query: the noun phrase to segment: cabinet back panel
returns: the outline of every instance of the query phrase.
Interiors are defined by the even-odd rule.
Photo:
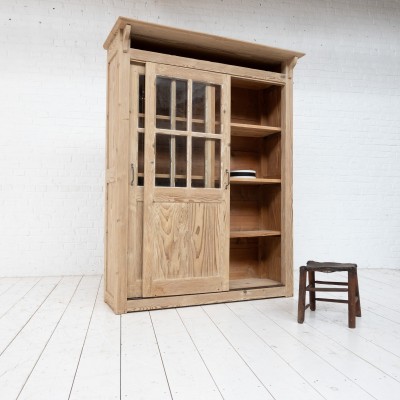
[[[266,278],[281,282],[281,237],[268,237],[269,238],[233,239],[230,240],[230,279],[259,278],[261,279]]]
[[[261,177],[265,178],[270,177],[281,177],[281,134],[276,134],[264,138],[261,145],[262,146],[261,165]]]
[[[248,187],[239,185],[237,186],[231,186],[230,218],[230,230],[255,230],[260,229],[261,213],[259,202],[259,190],[255,189],[256,190],[248,190]]]
[[[280,186],[276,185],[270,185],[267,187],[262,187],[260,195],[262,199],[261,210],[262,222],[262,226],[266,229],[281,231],[281,190]]]
[[[236,279],[240,279],[253,277],[257,277],[259,268],[258,252],[257,239],[255,239],[255,245],[251,246],[247,244],[248,247],[242,247],[244,246],[237,247],[232,243],[234,239],[231,240],[230,255],[230,273],[229,275],[231,280]]]
[[[272,279],[276,281],[281,281],[281,237],[269,237],[267,238],[260,238],[260,260],[258,272],[258,276],[261,278],[265,278]]]
[[[260,108],[261,124],[263,125],[281,127],[281,98],[282,86],[274,86],[262,91],[260,95]]]
[[[233,136],[231,139],[231,170],[240,169],[252,169],[256,171],[257,178],[280,177],[281,175],[281,134],[275,134],[262,138],[257,138]]]
[[[240,169],[251,169],[256,170],[256,174],[259,178],[261,175],[261,155],[260,153],[261,139],[257,138],[248,138],[236,136],[232,136],[231,141],[231,170]]]
[[[231,122],[237,123],[260,124],[259,103],[258,91],[244,88],[232,87],[231,90]]]

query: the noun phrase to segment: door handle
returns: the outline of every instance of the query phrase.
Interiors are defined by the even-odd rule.
[[[134,184],[134,165],[135,164],[131,163],[131,180],[130,185],[133,186]]]
[[[225,190],[228,189],[228,188],[230,184],[230,173],[228,169],[226,169],[226,181]]]

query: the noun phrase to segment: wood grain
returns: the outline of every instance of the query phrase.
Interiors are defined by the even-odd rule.
[[[293,293],[292,192],[292,157],[293,69],[297,59],[302,53],[292,52],[120,18],[106,42],[108,67],[107,114],[105,268],[105,298],[116,313],[127,312],[127,299],[153,296],[168,300],[143,299],[145,308],[164,307],[189,303],[196,301],[214,302],[242,298],[244,291],[238,296],[228,296],[230,278],[236,280],[231,286],[234,292],[267,284],[269,279],[283,285],[278,292],[289,296]],[[161,117],[170,121],[171,129],[155,129],[155,76],[172,78],[171,115]],[[195,121],[192,108],[192,85],[194,81],[206,83],[205,110],[203,121]],[[186,117],[176,116],[176,100],[175,78],[188,81]],[[229,179],[230,169],[256,169],[256,179]],[[145,75],[145,113],[139,114],[139,75]],[[185,151],[182,144],[186,137],[186,187],[174,187],[177,179],[184,178],[185,158],[175,156]],[[155,179],[165,175],[172,187],[155,187]],[[169,140],[168,146],[157,146],[157,156],[154,147],[156,134]],[[192,122],[203,123],[205,132],[191,132]],[[138,155],[139,134],[144,137],[144,157]],[[206,188],[191,188],[192,182],[204,181]],[[175,48],[175,55],[151,51],[163,47],[166,52]],[[275,292],[276,288],[268,287],[262,292],[265,297]],[[188,125],[187,131],[176,130],[184,119]],[[144,127],[138,128],[139,118],[146,121]],[[144,187],[138,187],[138,177],[144,181]],[[265,69],[255,69],[262,62]],[[221,94],[219,104],[216,87]],[[137,44],[141,49],[131,49]],[[251,292],[257,297],[261,292]],[[189,58],[196,53],[197,59]]]
[[[233,122],[231,125],[231,133],[233,136],[252,137],[263,137],[281,132],[281,128],[277,126],[272,126],[252,124],[238,123]]]
[[[166,308],[183,307],[202,304],[212,304],[224,302],[240,301],[247,300],[268,298],[285,296],[285,288],[283,287],[275,287],[251,289],[226,291],[217,293],[205,293],[186,295],[136,299],[128,300],[128,312],[136,311],[153,310]]]
[[[282,259],[282,281],[286,287],[286,296],[293,296],[293,191],[293,102],[293,69],[297,61],[297,57],[293,57],[289,62],[282,63],[282,72],[287,76],[287,82],[282,92],[282,109],[281,116],[282,136],[281,153],[282,161],[281,165],[282,189],[281,228],[282,234],[282,245],[281,249]]]
[[[201,54],[225,54],[237,59],[252,60],[262,63],[278,63],[296,57],[302,57],[304,53],[277,48],[218,36],[175,28],[141,21],[124,17],[119,17],[114,25],[103,46],[107,50],[115,35],[128,24],[132,26],[131,35],[137,40],[141,39],[148,42],[166,43],[180,49],[194,49]]]
[[[283,85],[286,81],[283,74],[275,72],[231,65],[192,58],[167,54],[161,54],[156,52],[143,50],[135,48],[130,50],[131,61],[136,62],[150,62],[166,64],[175,66],[219,73],[231,75],[233,77],[244,77],[247,79],[262,80],[266,85],[269,84]]]
[[[115,206],[116,188],[115,184],[116,172],[116,137],[118,133],[118,97],[119,79],[118,60],[115,53],[108,63],[107,80],[107,100],[106,143],[106,170],[112,170],[114,179],[109,180],[107,174],[105,180],[105,252],[104,257],[105,263],[104,267],[105,281],[104,290],[111,307],[113,307],[113,302],[115,291],[115,274],[112,272],[116,270],[115,259],[115,243],[116,239],[115,232],[116,209]],[[115,38],[113,43],[118,42],[118,38]]]
[[[228,290],[228,256],[229,226],[228,211],[224,189],[203,189],[158,187],[154,187],[156,156],[153,145],[156,131],[154,123],[155,76],[160,75],[168,77],[200,81],[219,85],[225,89],[227,84],[226,78],[221,75],[184,69],[165,65],[156,65],[148,63],[146,73],[146,146],[145,153],[147,161],[145,166],[144,207],[143,293],[147,297],[154,296],[203,292],[207,286],[210,291]],[[207,116],[211,125],[215,118],[210,109],[215,109],[212,92],[208,96],[210,102]],[[224,109],[225,120],[223,122],[226,130],[218,137],[222,138],[230,133],[225,104]],[[223,158],[228,158],[227,152],[224,151]],[[225,160],[222,165],[229,165],[229,161]],[[226,95],[220,103],[227,102]]]

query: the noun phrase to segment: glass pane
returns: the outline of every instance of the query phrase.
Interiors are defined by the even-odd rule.
[[[176,89],[175,93],[176,99],[175,101],[176,105],[176,110],[175,115],[176,119],[175,124],[175,130],[182,130],[187,131],[187,81],[180,80],[176,80]],[[172,91],[172,96],[174,96],[174,91]],[[174,98],[171,98],[172,103]],[[173,84],[172,87],[173,89]]]
[[[187,81],[161,77],[157,77],[156,82],[156,128],[179,130],[187,130]]]
[[[176,165],[175,166],[175,187],[186,187],[187,179],[187,136],[176,136],[171,138],[171,148],[172,150],[175,142]],[[173,171],[173,162],[171,168]]]
[[[171,109],[171,79],[161,77],[157,77],[156,80],[156,128],[171,129],[171,122],[170,117]]]
[[[144,134],[139,132],[138,137],[138,179],[137,183],[139,187],[144,185]]]
[[[193,82],[192,107],[192,131],[197,132],[220,133],[220,107],[221,103],[220,98],[221,94],[221,90],[220,86],[210,85],[200,82]]]
[[[139,112],[138,127],[140,128],[144,128],[144,123],[145,103],[145,76],[143,75],[139,75],[139,108],[138,106]]]
[[[221,145],[220,140],[192,137],[192,187],[203,188],[221,188]]]
[[[171,165],[170,158],[170,141],[171,137],[167,135],[156,134],[155,162],[155,186],[170,186],[170,176],[171,178],[170,169]]]
[[[205,123],[206,97],[206,84],[199,82],[193,82],[192,99],[192,131],[197,132],[205,132]]]
[[[181,187],[186,187],[187,177],[187,136],[176,136],[160,134],[156,134],[156,150],[155,159],[156,169],[155,186]]]

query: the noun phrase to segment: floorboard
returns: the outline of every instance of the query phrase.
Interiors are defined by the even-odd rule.
[[[185,327],[198,351],[211,374],[224,399],[229,400],[241,400],[247,398],[254,400],[273,399],[272,395],[249,366],[214,323],[207,313],[200,307],[191,307],[177,310]]]
[[[62,278],[50,277],[48,278],[42,278],[39,283],[34,286],[25,296],[14,304],[0,319],[0,354],[2,354],[7,347],[24,327],[47,298],[52,292],[61,279]]]
[[[149,399],[168,400],[172,399],[160,352],[149,312],[139,312],[122,315],[121,320],[121,398],[128,400],[145,400]]]
[[[103,296],[103,281],[96,296],[97,297],[92,317],[88,329],[86,337],[71,391],[70,400],[111,400],[120,398],[120,321],[121,317],[114,314],[108,306],[104,303]]]
[[[210,372],[207,368],[197,350],[183,324],[176,310],[173,309],[169,310],[151,311],[150,314],[167,377],[173,399],[182,400],[205,400],[221,399],[223,398]]]
[[[0,278],[0,399],[81,400],[197,400],[287,399],[322,400],[357,399],[400,400],[400,300],[398,293],[400,270],[377,269],[359,270],[362,317],[357,319],[357,329],[348,329],[347,305],[319,302],[316,311],[306,310],[304,324],[297,324],[297,303],[298,271],[295,271],[295,293],[293,298],[271,299],[115,315],[103,301],[103,283],[100,276],[86,276],[27,278]],[[347,295],[332,293],[341,299]],[[337,274],[342,281],[346,274]]]
[[[89,324],[99,286],[100,277],[96,276],[86,277],[85,275],[80,282],[78,287],[55,329],[48,341],[36,364],[34,369],[29,376],[19,396],[20,400],[49,398],[54,399],[65,399],[67,394],[69,395]]]
[[[5,350],[0,357],[0,378],[1,400],[15,400],[24,386],[26,381],[33,370],[40,356],[68,305],[72,297],[81,278],[79,277],[72,277],[70,278],[63,278],[56,288],[45,301],[29,321]]]
[[[21,279],[10,287],[5,291],[3,293],[0,297],[0,318],[3,316],[22,298],[40,281],[40,278],[24,278],[26,279]]]

